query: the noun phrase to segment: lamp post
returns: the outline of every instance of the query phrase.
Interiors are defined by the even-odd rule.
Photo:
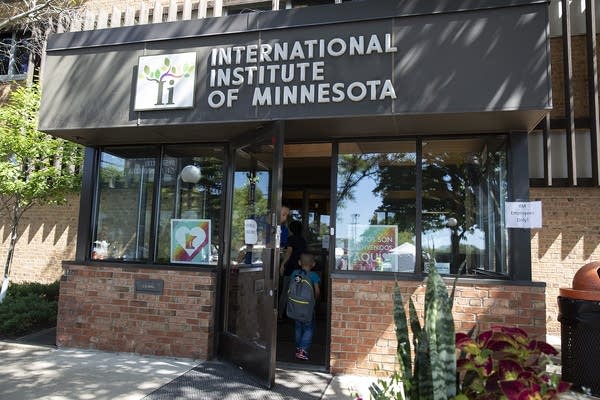
[[[457,228],[458,222],[456,218],[452,217],[447,219],[446,225],[451,231],[451,256],[450,273],[458,273],[459,255],[459,242],[457,232]]]

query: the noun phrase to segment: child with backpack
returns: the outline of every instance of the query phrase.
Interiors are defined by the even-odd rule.
[[[320,278],[318,274],[312,270],[315,265],[314,255],[307,253],[301,253],[298,263],[302,268],[293,272],[290,278],[290,284],[288,292],[288,298],[286,310],[288,317],[295,321],[295,336],[296,350],[295,357],[299,359],[308,360],[308,352],[311,345],[315,326],[314,308],[316,301],[320,295],[320,287],[319,289]]]

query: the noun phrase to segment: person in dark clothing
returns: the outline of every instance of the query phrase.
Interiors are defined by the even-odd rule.
[[[280,319],[283,318],[287,301],[287,293],[289,286],[290,277],[295,270],[300,268],[299,262],[300,256],[302,253],[306,252],[307,246],[307,242],[302,236],[302,223],[294,220],[289,222],[289,226],[288,226],[290,234],[288,237],[286,251],[280,266],[281,287],[279,299],[278,315]]]
[[[282,205],[280,215],[280,219],[279,221],[281,229],[280,236],[280,248],[286,248],[289,234],[289,229],[287,225],[287,219],[290,212],[290,208],[286,205]]]

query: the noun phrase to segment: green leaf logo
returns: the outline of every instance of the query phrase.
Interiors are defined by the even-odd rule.
[[[170,57],[162,57],[158,63],[151,63],[143,66],[143,72],[140,72],[139,78],[157,82],[157,83],[169,79],[188,78],[193,75],[195,69],[195,65],[188,62],[184,62],[183,65],[175,63],[175,64],[171,61]]]

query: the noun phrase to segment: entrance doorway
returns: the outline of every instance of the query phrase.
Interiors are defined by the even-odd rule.
[[[275,125],[241,139],[232,145],[229,196],[227,207],[227,256],[223,270],[223,287],[222,328],[219,341],[219,355],[255,376],[267,387],[273,386],[276,364],[295,363],[295,368],[326,369],[329,361],[328,333],[329,329],[329,244],[331,207],[330,196],[331,144],[283,144],[283,132],[280,125]],[[316,324],[309,360],[295,359],[294,322],[290,320],[277,321],[279,285],[279,265],[281,260],[279,212],[282,203],[291,209],[288,221],[294,220],[302,223],[302,234],[307,242],[307,251],[315,255],[317,272],[321,279],[321,295],[316,307]]]
[[[291,221],[299,221],[302,225],[302,235],[307,243],[307,251],[314,255],[316,263],[314,271],[318,273],[321,279],[320,287],[321,295],[315,307],[316,321],[312,344],[309,353],[309,360],[300,360],[295,358],[294,321],[284,318],[277,321],[277,363],[293,363],[297,368],[326,369],[329,361],[329,342],[328,338],[329,324],[329,267],[330,263],[329,250],[329,242],[331,222],[331,163],[332,145],[328,143],[304,143],[302,144],[285,144],[284,149],[282,184],[282,204],[289,207],[288,226]]]

